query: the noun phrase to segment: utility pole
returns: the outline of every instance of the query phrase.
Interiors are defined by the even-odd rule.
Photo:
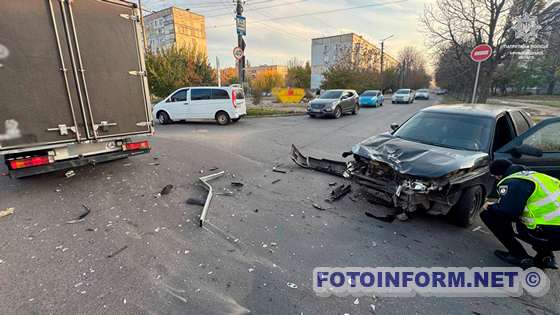
[[[218,56],[216,56],[216,62],[217,72],[218,86],[221,87],[221,75],[220,64]]]
[[[239,59],[238,64],[238,78],[243,87],[243,85],[245,81],[245,55],[243,54],[243,56]],[[239,17],[242,17],[243,11],[243,0],[237,0],[236,11],[236,24],[237,26],[238,22]],[[242,49],[243,53],[245,51],[245,43],[243,39],[243,35],[238,28],[237,32],[238,36],[238,47]]]
[[[391,35],[381,40],[381,58],[380,62],[381,62],[380,68],[381,84],[381,90],[383,93],[384,89],[384,42],[389,39],[393,37],[395,35]]]

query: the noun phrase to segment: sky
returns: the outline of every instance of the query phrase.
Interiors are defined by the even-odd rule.
[[[426,4],[433,0],[274,0],[246,0],[244,14],[247,18],[246,55],[251,65],[272,64],[284,64],[294,57],[303,62],[311,59],[311,39],[314,38],[354,32],[361,35],[378,46],[381,39],[394,35],[391,39],[385,42],[385,51],[396,58],[399,50],[406,46],[414,46],[423,51],[428,51],[425,38],[419,20]],[[214,64],[217,56],[222,67],[235,65],[232,50],[237,44],[234,16],[234,0],[142,0],[143,8],[156,11],[174,5],[206,16],[207,45],[210,62]],[[315,14],[313,13],[328,11],[331,13]],[[429,53],[425,53],[425,57],[429,60]]]

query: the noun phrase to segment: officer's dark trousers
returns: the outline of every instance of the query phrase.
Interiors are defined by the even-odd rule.
[[[533,230],[529,229],[523,224],[519,222],[513,222],[511,217],[496,211],[489,211],[487,210],[480,213],[480,217],[487,227],[512,255],[519,257],[525,257],[529,256],[519,241],[519,239],[531,245],[536,252],[538,257],[552,256],[554,251],[560,251],[560,227],[554,226],[541,226]],[[513,227],[514,223],[517,231],[517,234]]]

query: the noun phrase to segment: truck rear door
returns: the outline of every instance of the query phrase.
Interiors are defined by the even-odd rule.
[[[73,31],[78,52],[78,62],[84,70],[83,78],[87,101],[91,107],[92,133],[96,138],[103,138],[135,134],[143,134],[151,131],[151,111],[148,98],[147,81],[144,72],[143,48],[140,39],[141,29],[138,12],[132,3],[116,1],[81,0],[68,2],[70,18],[74,25]]]

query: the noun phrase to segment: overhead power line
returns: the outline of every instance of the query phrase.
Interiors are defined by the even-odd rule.
[[[399,1],[394,1],[357,6],[330,10],[313,12],[296,15],[286,16],[275,17],[268,19],[259,20],[255,21],[250,21],[253,23],[257,23],[261,22],[281,20],[286,19],[290,19],[308,16],[315,15],[334,13],[338,13],[338,12],[350,10],[363,8],[370,7],[374,7],[387,5],[401,3],[409,1],[407,0],[397,0]],[[233,24],[229,23],[229,24],[216,25],[211,28],[218,28],[229,27]]]
[[[310,0],[297,0],[299,1],[295,1],[286,3],[282,3],[274,5],[265,6],[253,8],[249,6],[247,9],[250,9],[250,11],[256,11],[283,6],[295,4],[308,1]],[[206,18],[219,17],[223,16],[227,16],[230,14],[215,14],[217,15],[212,15],[206,16]],[[251,4],[251,5],[260,3],[262,2],[258,2],[256,3],[248,3]]]

